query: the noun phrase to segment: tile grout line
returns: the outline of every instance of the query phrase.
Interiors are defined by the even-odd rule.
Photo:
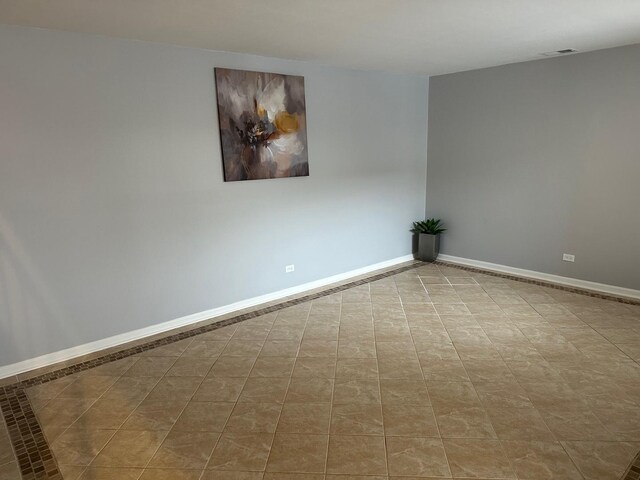
[[[380,396],[380,413],[382,418],[383,438],[385,454],[385,467],[387,478],[390,474],[389,469],[389,448],[388,450],[386,431],[384,425],[384,406],[382,392],[382,379],[380,376],[378,348],[378,342],[376,332],[376,323],[373,299],[371,296],[371,287],[369,283],[369,298],[371,306],[371,320],[373,331],[373,335],[377,375],[378,392]],[[395,279],[394,284],[395,286]]]
[[[200,475],[199,478],[203,477],[207,471],[210,462],[213,456],[213,454],[221,439],[224,432],[224,430],[236,407],[238,399],[237,398],[227,418],[224,423],[220,428],[221,432],[218,438],[215,442],[211,451],[204,465],[203,470]],[[217,360],[222,354],[233,337],[232,335],[226,342],[225,346],[222,350],[220,355],[216,359],[214,362],[214,366]],[[241,394],[249,377],[248,375],[243,385],[243,386],[238,395],[238,398]],[[192,400],[195,396],[200,386],[196,389],[192,398]],[[213,369],[213,365],[212,365],[208,373]],[[200,385],[204,382],[205,375],[202,382]],[[191,400],[187,405],[191,402]],[[179,416],[177,422],[179,420]],[[253,364],[252,367],[253,370]]]
[[[409,330],[414,347],[416,350],[416,354],[418,357],[418,365],[420,366],[420,370],[422,374],[425,387],[429,396],[429,403],[440,442],[441,442],[443,451],[449,472],[450,476],[454,474],[451,468],[451,464],[445,448],[444,441],[445,440],[442,436],[434,408],[430,396],[428,388],[428,383],[425,377],[423,367],[418,351],[417,351],[415,339],[409,324]],[[428,298],[431,299],[427,287],[419,274],[418,278]],[[400,301],[403,312],[406,318],[406,312],[404,307],[404,303],[400,295]],[[442,323],[440,316],[431,302],[431,304],[437,317],[441,324]],[[446,280],[450,283],[448,279]],[[443,328],[445,328],[443,323]]]
[[[201,381],[179,414],[176,418],[176,422],[172,425],[167,435],[168,436],[171,432],[180,418],[194,398],[207,377],[210,373],[218,359],[221,357],[232,338],[232,335],[225,342],[220,354],[216,356],[214,361],[205,375],[203,375]],[[212,455],[222,436],[222,431],[214,443],[210,452],[205,462],[201,473],[198,478],[202,478],[204,475],[207,467]],[[166,436],[163,441],[148,462],[150,463],[166,440]],[[182,358],[187,349],[193,344],[193,340],[185,349],[178,358]],[[141,478],[144,473],[147,467],[141,472]],[[194,358],[201,358],[199,357],[191,357]],[[209,357],[201,357],[204,358],[211,358]],[[172,366],[167,372],[171,370]],[[183,358],[189,358],[188,356]]]
[[[239,402],[241,396],[243,392],[250,377],[251,372],[255,366],[260,353],[264,347],[264,342],[259,352],[251,366],[251,368],[247,375],[239,392],[237,397],[233,403],[233,407],[229,413],[224,423],[220,429],[220,434],[213,447],[204,465],[204,467],[200,477],[203,477],[208,470],[215,471],[214,469],[208,469],[209,465],[213,457],[214,452],[221,440],[225,429],[235,410]],[[227,341],[224,348],[221,353],[216,360],[222,356],[228,345],[232,341],[235,330],[234,333]],[[198,390],[198,389],[195,390],[194,397]],[[270,333],[273,323],[269,330]],[[204,381],[204,377],[201,384],[201,386]],[[214,363],[210,370],[213,369]],[[265,338],[265,343],[268,335]],[[273,444],[273,438],[272,441]]]
[[[300,340],[298,343],[298,347],[296,351],[294,362],[287,384],[282,402],[280,406],[280,410],[277,421],[275,423],[274,431],[272,435],[271,446],[270,444],[269,452],[265,461],[264,471],[262,471],[264,477],[267,473],[267,469],[269,465],[269,461],[273,453],[274,444],[276,440],[276,436],[278,433],[278,425],[280,421],[282,414],[293,378],[293,373],[302,344],[304,337],[304,333],[308,324],[309,316],[313,305],[311,305],[306,315],[305,322],[302,335],[300,336]],[[279,318],[279,313],[271,326],[269,333],[270,334],[273,327]],[[255,361],[257,362],[257,359],[264,348],[264,343]],[[247,377],[247,381],[249,380],[251,372],[249,372],[249,376]],[[255,366],[255,362],[251,369],[252,372]],[[232,413],[227,420],[226,425],[231,417],[233,410]],[[240,399],[239,395],[236,405]],[[265,339],[265,343],[266,343],[268,336]],[[241,391],[240,395],[243,393]],[[235,405],[234,408],[235,411]]]
[[[333,401],[335,390],[337,374],[337,369],[339,357],[340,339],[340,331],[342,324],[342,313],[343,299],[341,295],[340,302],[340,306],[338,314],[338,321],[339,319],[336,346],[336,353],[335,357],[336,359],[334,372],[331,380],[332,384],[331,398],[329,406],[327,441],[326,455],[323,475],[326,478],[329,462],[329,457],[331,438],[333,407],[334,402]]]

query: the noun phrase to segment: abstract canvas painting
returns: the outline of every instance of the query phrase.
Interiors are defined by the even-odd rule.
[[[307,146],[304,77],[271,73],[215,68],[219,124],[225,181],[235,181],[304,176],[309,176]]]

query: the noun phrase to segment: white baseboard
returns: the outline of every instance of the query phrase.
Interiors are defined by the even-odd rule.
[[[96,341],[0,367],[0,379],[15,375],[82,356],[175,329],[207,320],[212,320],[223,315],[312,290],[343,281],[379,270],[395,266],[413,260],[413,255],[407,255],[371,265],[293,287],[226,305],[147,327],[135,330]]]
[[[438,259],[449,263],[467,266],[533,279],[549,282],[605,294],[637,300],[640,300],[640,290],[632,289],[583,280],[518,268],[476,260],[443,254],[439,254]]]

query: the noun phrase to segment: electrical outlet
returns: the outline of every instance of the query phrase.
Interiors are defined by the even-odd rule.
[[[285,266],[285,272],[288,273],[294,272],[295,268],[295,265],[292,264],[290,265]]]
[[[563,254],[562,260],[568,262],[575,262],[575,255],[564,253],[566,254]]]

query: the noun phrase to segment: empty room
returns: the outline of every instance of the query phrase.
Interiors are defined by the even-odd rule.
[[[629,0],[0,0],[0,480],[640,480],[640,1]]]

